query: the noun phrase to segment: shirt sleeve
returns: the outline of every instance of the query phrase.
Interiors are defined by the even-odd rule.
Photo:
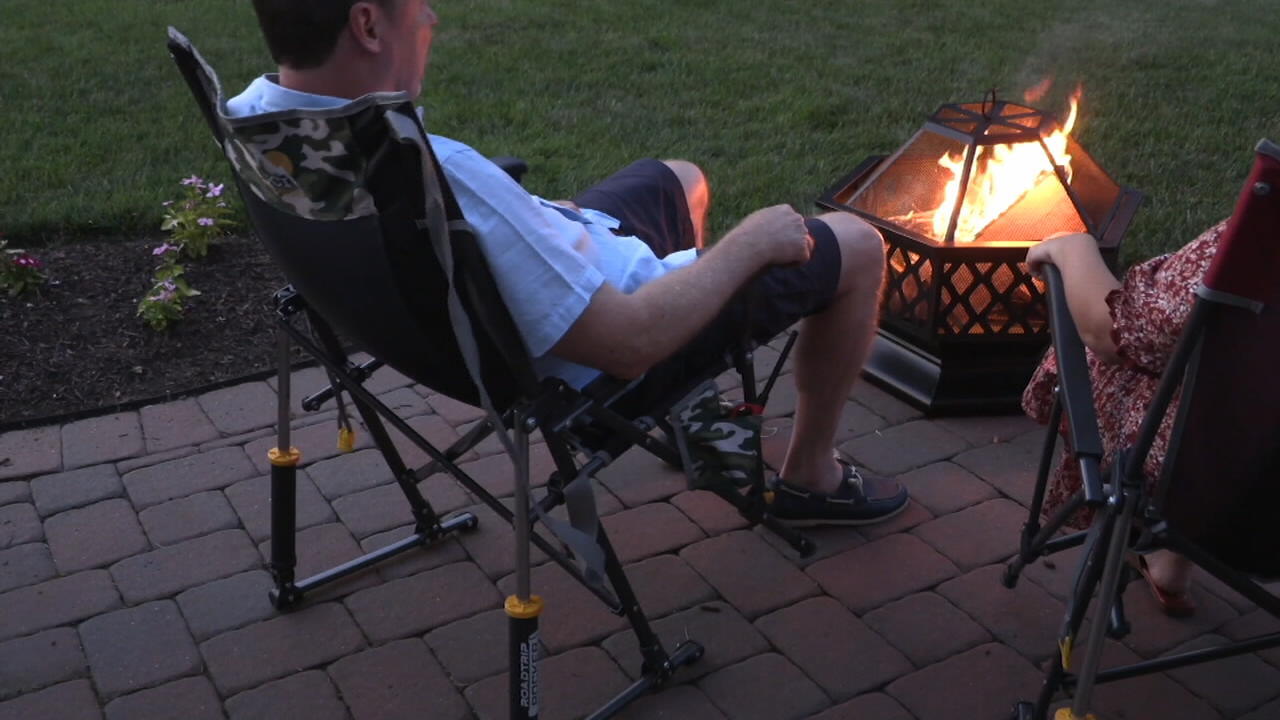
[[[532,356],[538,357],[547,353],[577,320],[605,279],[593,265],[588,256],[595,250],[583,225],[541,205],[536,199],[498,167],[471,148],[462,147],[443,153],[440,162],[465,217],[475,230],[503,298]]]

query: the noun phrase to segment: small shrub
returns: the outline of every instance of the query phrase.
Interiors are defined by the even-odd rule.
[[[39,286],[45,281],[46,277],[42,271],[43,263],[25,250],[7,247],[7,241],[0,237],[0,274],[0,290],[5,290],[11,296],[16,296]]]
[[[235,223],[230,219],[231,211],[223,197],[225,185],[208,182],[197,176],[193,175],[180,181],[185,189],[183,199],[167,202],[161,229],[170,232],[171,243],[179,248],[182,255],[187,258],[202,258],[207,254],[210,243],[218,237],[225,234]]]
[[[162,203],[166,209],[161,229],[170,233],[170,240],[153,249],[153,255],[160,257],[161,263],[152,275],[153,286],[139,302],[137,314],[154,330],[162,331],[182,318],[186,299],[201,294],[184,279],[185,267],[179,263],[180,258],[196,259],[205,257],[212,242],[235,225],[229,218],[231,212],[223,196],[225,186],[207,181],[193,174],[179,182],[184,188],[184,199]]]
[[[159,331],[165,330],[173,323],[183,318],[185,299],[201,294],[186,282],[184,276],[185,268],[177,262],[181,250],[177,246],[164,243],[153,250],[153,254],[162,259],[152,278],[154,284],[139,303],[137,314],[153,329]]]

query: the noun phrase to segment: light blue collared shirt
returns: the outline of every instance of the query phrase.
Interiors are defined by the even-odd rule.
[[[464,215],[475,231],[507,307],[520,331],[540,376],[557,376],[579,388],[601,374],[597,370],[563,360],[549,352],[585,310],[595,292],[607,281],[625,294],[697,258],[693,248],[658,258],[638,237],[614,235],[619,222],[607,214],[589,209],[575,211],[532,195],[495,164],[465,144],[440,136],[427,136]],[[292,109],[330,109],[350,102],[345,99],[299,92],[278,85],[273,74],[255,79],[246,90],[226,103],[231,116],[241,117]]]

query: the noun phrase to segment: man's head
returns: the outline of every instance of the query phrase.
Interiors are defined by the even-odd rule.
[[[415,97],[420,91],[437,18],[428,0],[252,0],[269,51],[281,70],[282,76],[306,74],[321,83],[320,91],[313,87],[303,88],[314,92],[323,91],[326,80],[337,87],[331,88],[329,94],[354,96],[375,91],[404,91]]]

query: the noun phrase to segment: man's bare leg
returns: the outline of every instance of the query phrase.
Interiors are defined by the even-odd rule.
[[[885,264],[883,239],[874,228],[851,213],[834,212],[819,216],[834,232],[841,252],[841,275],[834,300],[824,311],[804,320],[796,349],[796,380],[798,395],[794,427],[781,474],[792,485],[822,492],[836,490],[842,474],[834,458],[834,441],[838,422],[851,389],[869,353],[876,324]],[[664,160],[680,180],[685,191],[698,245],[702,247],[710,195],[707,177],[696,164],[681,160]]]
[[[819,217],[834,231],[841,251],[841,275],[835,299],[825,310],[804,320],[796,349],[795,377],[798,399],[791,439],[780,474],[789,484],[820,492],[834,491],[839,483],[842,473],[833,458],[835,434],[844,405],[870,350],[876,323],[885,263],[882,237],[874,228],[851,213],[829,213]]]
[[[672,159],[662,161],[675,172],[684,189],[695,234],[695,247],[702,248],[705,240],[705,225],[710,199],[709,183],[703,171],[695,164],[684,160]]]

